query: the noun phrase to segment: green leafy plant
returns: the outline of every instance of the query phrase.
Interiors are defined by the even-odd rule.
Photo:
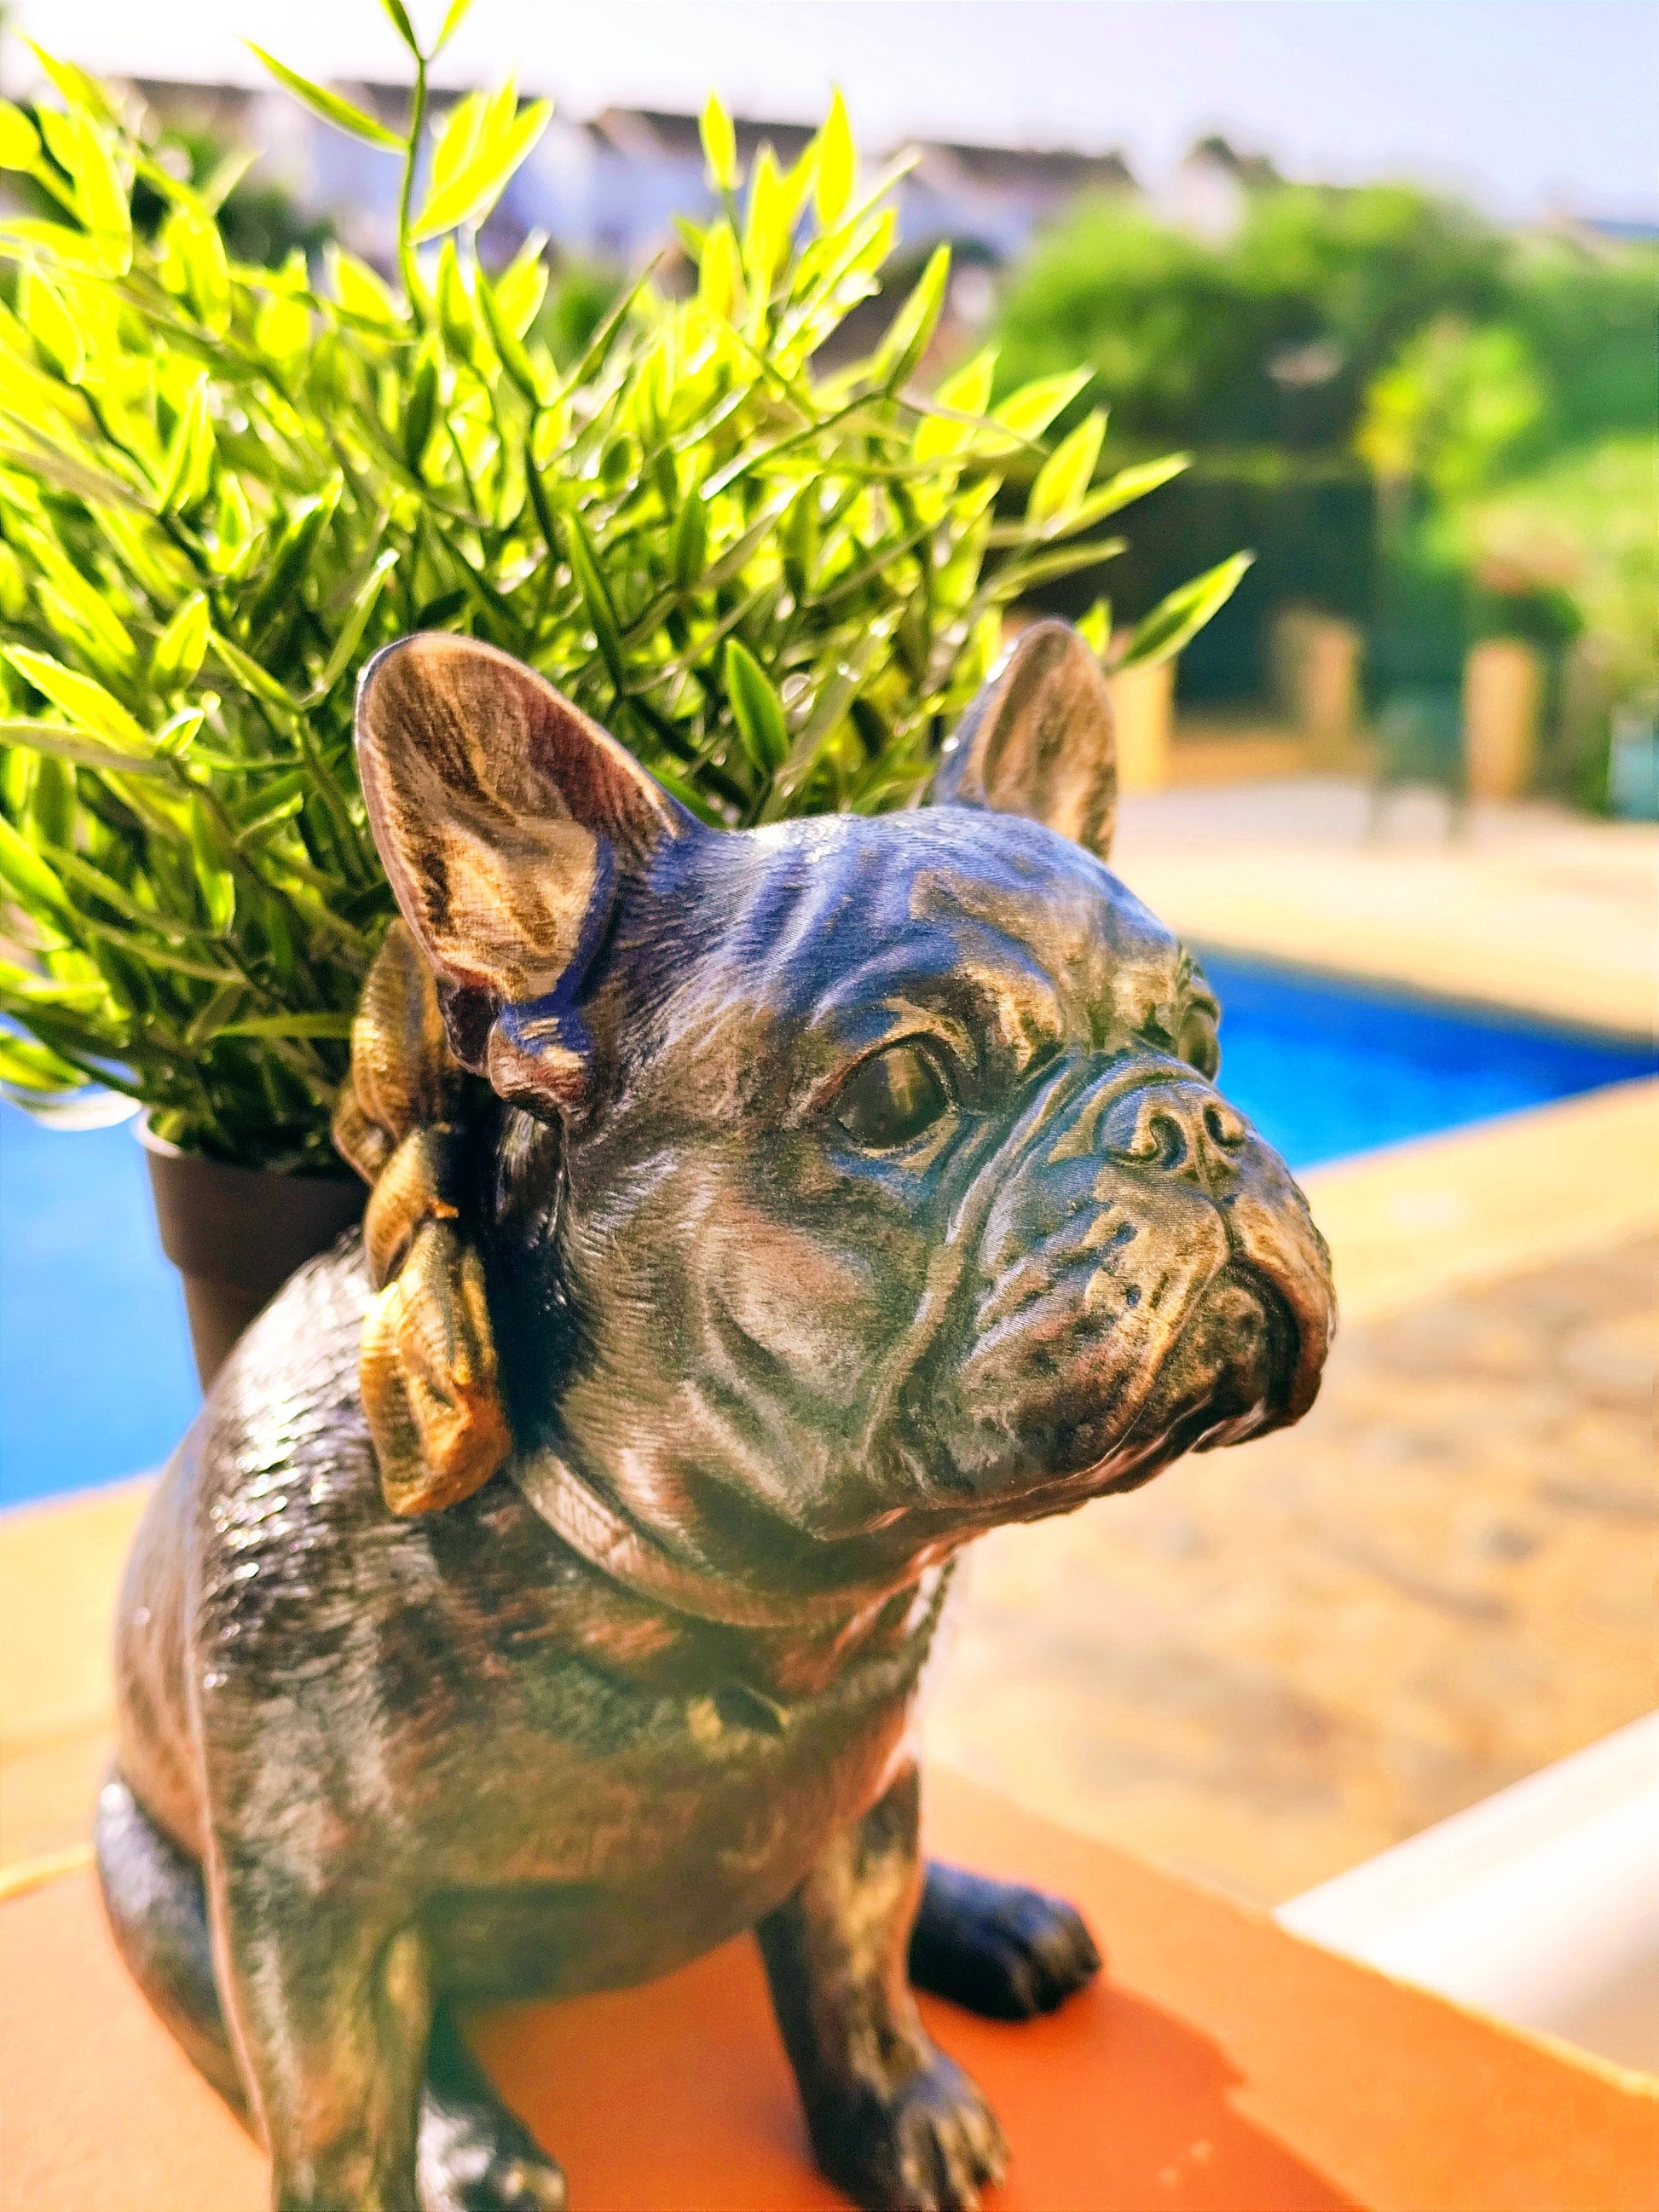
[[[493,275],[478,264],[475,231],[547,119],[508,84],[434,112],[427,70],[465,4],[423,50],[398,0],[385,3],[413,59],[414,87],[401,132],[265,57],[276,76],[319,115],[400,162],[397,285],[334,248],[319,279],[297,253],[276,270],[231,258],[214,189],[179,180],[146,131],[81,70],[41,55],[61,106],[0,110],[0,163],[32,179],[54,210],[0,221],[0,245],[15,274],[0,308],[0,886],[2,1079],[37,1110],[93,1082],[140,1101],[163,1136],[214,1157],[278,1168],[321,1168],[358,985],[392,909],[356,785],[350,732],[355,675],[377,646],[419,628],[465,629],[530,661],[613,732],[700,817],[735,826],[834,808],[879,810],[909,799],[997,648],[1001,609],[1044,579],[1106,556],[1097,526],[1158,477],[1139,468],[1096,484],[1102,420],[1095,416],[1041,463],[1024,520],[995,514],[998,489],[1086,380],[1048,375],[991,405],[993,358],[981,354],[924,396],[915,380],[945,296],[947,258],[936,254],[870,360],[824,377],[813,356],[851,307],[873,292],[895,234],[890,172],[863,185],[842,103],[793,169],[765,149],[741,178],[724,111],[711,102],[703,133],[720,211],[685,235],[697,286],[680,301],[642,278],[562,372],[536,331],[547,277],[539,240]],[[1124,658],[1170,653],[1231,585],[1231,569],[1149,619]],[[131,219],[141,186],[167,210],[148,236]]]

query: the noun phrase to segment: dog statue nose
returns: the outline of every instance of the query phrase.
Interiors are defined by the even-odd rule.
[[[1250,1131],[1243,1118],[1213,1091],[1196,1084],[1162,1083],[1139,1089],[1113,1102],[1098,1133],[1100,1146],[1110,1158],[1156,1170],[1215,1193],[1231,1182]]]

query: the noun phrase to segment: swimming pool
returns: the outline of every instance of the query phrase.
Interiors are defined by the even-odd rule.
[[[0,1105],[0,1504],[85,1488],[159,1462],[191,1418],[198,1400],[177,1279],[159,1252],[141,1155],[130,1126],[70,1133],[40,1127],[10,1105]],[[1205,966],[1223,1002],[1224,1087],[1294,1167],[1297,1168],[1650,1073],[1653,1056],[1626,1044],[1539,1028],[1516,1018],[1417,1002],[1341,981],[1206,954]]]

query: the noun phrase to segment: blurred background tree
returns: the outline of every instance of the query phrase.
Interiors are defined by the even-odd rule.
[[[921,276],[936,237],[954,242],[957,273],[922,372],[930,384],[991,343],[997,396],[1081,361],[1092,375],[1060,426],[1076,428],[1103,403],[1111,409],[1113,451],[1130,460],[1181,446],[1195,464],[1143,502],[1133,545],[1104,574],[1052,580],[1038,596],[1077,618],[1109,586],[1115,620],[1133,623],[1190,574],[1249,545],[1257,559],[1234,599],[1182,654],[1176,680],[1185,708],[1250,721],[1283,687],[1277,617],[1296,608],[1346,621],[1363,635],[1367,708],[1385,720],[1403,697],[1428,702],[1449,775],[1459,756],[1459,689],[1470,643],[1490,635],[1526,637],[1546,658],[1543,787],[1600,805],[1610,719],[1622,707],[1646,712],[1656,686],[1644,600],[1653,589],[1651,490],[1639,456],[1654,428],[1652,329],[1659,294],[1659,248],[1565,225],[1517,232],[1448,197],[1403,182],[1344,187],[1287,183],[1267,160],[1210,137],[1194,146],[1175,189],[1152,200],[1119,161],[1092,163],[1093,188],[995,247],[958,232],[974,205],[941,203],[925,157],[881,295],[857,305],[831,344],[856,359]],[[216,129],[186,100],[163,143],[181,178],[222,192],[225,235],[240,261],[280,269],[296,251],[313,264],[331,234],[383,264],[358,185],[313,206],[246,165],[234,118]],[[496,269],[547,216],[550,283],[535,330],[562,368],[574,363],[647,251],[639,228],[570,232],[527,203],[486,227],[480,256]],[[665,209],[699,190],[693,118],[636,115],[603,139],[600,166],[658,161],[652,246],[670,237]],[[659,277],[672,292],[685,274],[671,241]],[[1011,517],[1029,483],[1011,481],[1002,507]]]
[[[1076,410],[1107,402],[1120,452],[1179,444],[1194,453],[1194,468],[1149,498],[1133,549],[1113,569],[1115,604],[1132,616],[1168,588],[1178,566],[1240,543],[1255,547],[1258,562],[1233,602],[1182,659],[1181,692],[1190,703],[1257,700],[1267,687],[1270,614],[1292,602],[1352,620],[1365,632],[1372,705],[1400,691],[1436,690],[1455,700],[1466,647],[1481,635],[1521,635],[1544,647],[1551,671],[1545,782],[1598,804],[1597,729],[1574,723],[1567,653],[1582,635],[1593,672],[1592,726],[1616,702],[1651,692],[1653,319],[1659,295],[1659,251],[1586,234],[1515,234],[1450,199],[1403,184],[1346,188],[1288,185],[1217,143],[1195,149],[1235,180],[1235,220],[1207,236],[1119,193],[1079,204],[1006,279],[996,321],[1000,378],[1015,383],[1064,360],[1087,362],[1095,376]],[[1085,603],[1094,580],[1074,578],[1058,596],[1069,607]]]

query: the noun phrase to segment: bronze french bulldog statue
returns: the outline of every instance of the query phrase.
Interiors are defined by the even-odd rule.
[[[969,2208],[1005,2161],[998,2125],[973,2085],[923,2033],[910,1984],[1007,2017],[1051,2008],[1097,1969],[1087,1930],[1065,1904],[921,1861],[912,1705],[957,1551],[981,1531],[1135,1487],[1176,1458],[1296,1420],[1314,1398],[1334,1320],[1326,1252],[1286,1169],[1215,1090],[1217,1006],[1183,949],[1104,867],[1115,788],[1104,680],[1076,634],[1052,623],[1026,631],[947,745],[927,809],[710,830],[541,678],[489,647],[451,636],[411,637],[379,654],[361,683],[357,738],[366,805],[403,916],[365,994],[341,1142],[377,1183],[365,1227],[300,1273],[245,1336],[157,1488],[121,1601],[118,1764],[100,1802],[98,1863],[116,1941],[159,2013],[269,2146],[280,2212],[496,2212],[563,2203],[560,2170],[494,2095],[455,2026],[456,2004],[634,1984],[753,1929],[823,2172],[867,2207]]]

